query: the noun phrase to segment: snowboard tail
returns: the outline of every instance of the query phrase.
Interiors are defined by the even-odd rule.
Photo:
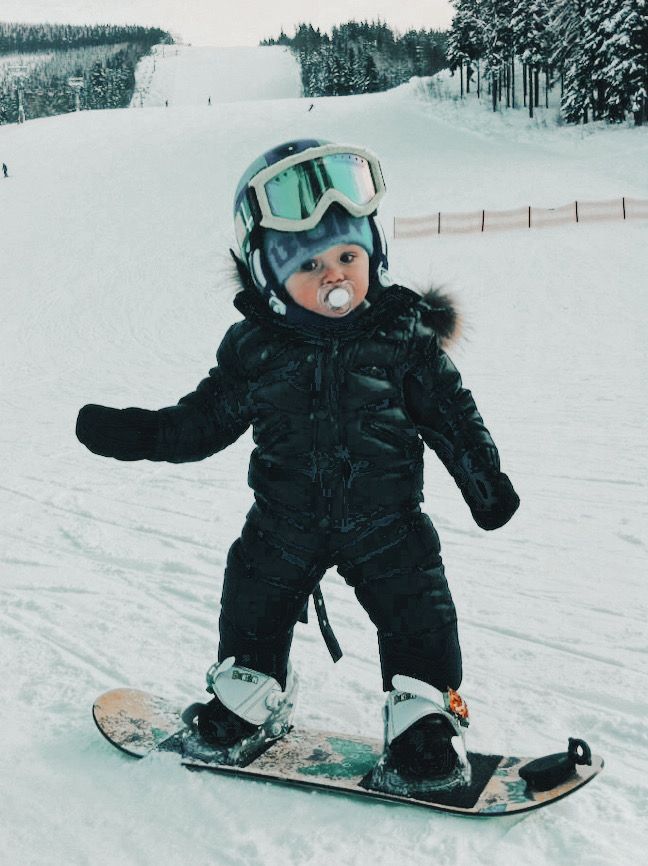
[[[525,757],[468,753],[472,771],[472,783],[449,789],[440,789],[424,795],[406,796],[375,790],[368,785],[371,773],[382,752],[382,743],[375,739],[319,731],[294,729],[284,738],[269,742],[266,749],[247,766],[229,766],[219,762],[217,751],[209,749],[196,733],[187,730],[179,710],[166,700],[143,691],[123,688],[110,691],[99,697],[93,706],[93,717],[100,731],[114,746],[131,755],[142,758],[153,752],[164,751],[177,754],[180,763],[190,769],[214,772],[373,799],[416,805],[440,811],[471,816],[490,816],[528,812],[567,796],[593,779],[604,768],[602,757],[587,754],[591,764],[577,764],[567,769],[568,776],[546,790],[537,790],[526,782],[524,769],[539,760]]]

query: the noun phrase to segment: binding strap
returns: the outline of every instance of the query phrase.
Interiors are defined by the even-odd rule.
[[[329,621],[320,585],[318,584],[312,594],[319,626],[323,638],[329,652],[334,662],[339,661],[343,654]],[[299,617],[299,621],[303,623],[308,623],[308,599]]]

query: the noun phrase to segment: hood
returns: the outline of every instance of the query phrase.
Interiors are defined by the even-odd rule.
[[[437,333],[442,349],[458,341],[462,333],[462,317],[457,304],[452,295],[436,286],[432,286],[422,293],[419,305],[422,313],[421,317],[423,322],[434,329]]]

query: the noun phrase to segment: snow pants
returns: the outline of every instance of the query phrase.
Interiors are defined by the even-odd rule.
[[[273,676],[284,686],[294,626],[327,568],[335,565],[377,628],[384,691],[392,690],[392,676],[398,673],[413,676],[443,690],[460,686],[462,671],[455,609],[445,576],[438,535],[429,518],[417,507],[409,512],[356,520],[350,532],[327,527],[325,518],[313,530],[279,518],[255,504],[248,514],[240,537],[229,550],[221,602],[219,660],[235,655],[237,663]]]

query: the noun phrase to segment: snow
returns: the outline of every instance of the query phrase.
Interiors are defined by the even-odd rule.
[[[150,91],[159,93],[172,64],[175,84],[170,106],[83,113],[0,127],[0,155],[11,175],[0,180],[2,433],[0,619],[3,671],[0,844],[4,863],[23,864],[362,864],[499,864],[617,866],[641,860],[648,800],[646,531],[646,223],[616,223],[391,242],[394,275],[416,287],[435,281],[454,293],[465,315],[464,339],[451,352],[500,449],[503,466],[521,495],[522,507],[510,524],[493,534],[479,531],[443,466],[428,454],[425,505],[441,535],[446,569],[459,611],[465,671],[462,691],[471,708],[470,748],[539,755],[565,749],[568,735],[583,737],[607,762],[602,776],[575,796],[525,818],[482,822],[182,771],[168,755],[131,762],[98,736],[89,713],[95,695],[120,684],[146,688],[185,705],[203,695],[203,673],[216,657],[218,602],[226,554],[253,499],[246,481],[250,434],[219,455],[198,464],[119,463],[94,456],[74,439],[75,414],[85,402],[152,408],[173,404],[207,373],[224,330],[237,319],[227,247],[233,243],[230,204],[237,178],[260,150],[296,135],[362,143],[380,154],[388,187],[381,218],[389,230],[393,217],[530,203],[549,206],[578,197],[648,196],[648,130],[597,125],[589,131],[513,120],[449,101],[423,98],[418,80],[382,95],[303,100],[292,89],[296,73],[281,50],[186,49],[158,63]],[[382,699],[375,633],[353,595],[333,569],[323,581],[330,617],[346,656],[334,667],[314,623],[297,626],[293,658],[302,680],[298,723],[380,736]],[[251,91],[247,101],[229,101],[223,58],[235,68],[255,68],[257,80],[276,81],[276,93]],[[198,70],[204,70],[214,104],[195,98]],[[244,95],[233,77],[232,96]]]

